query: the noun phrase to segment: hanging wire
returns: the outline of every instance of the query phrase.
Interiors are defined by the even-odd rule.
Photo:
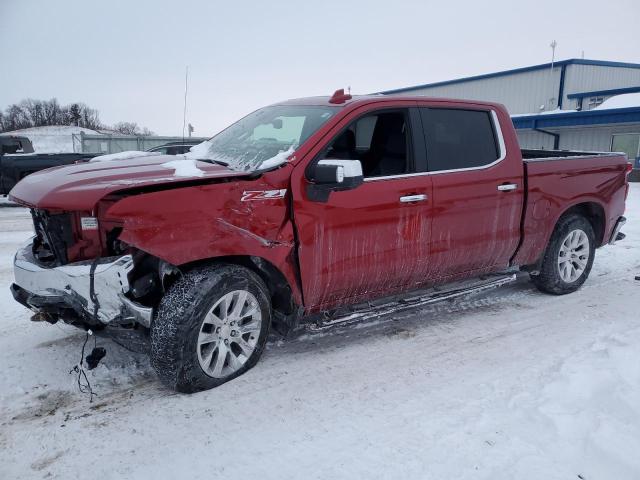
[[[84,394],[88,394],[90,399],[91,404],[93,400],[93,397],[97,395],[92,388],[83,365],[85,355],[85,349],[90,336],[94,335],[94,349],[96,348],[97,340],[95,336],[91,330],[88,330],[81,350],[80,362],[74,366],[69,372],[69,374],[77,374],[77,383],[79,391]]]

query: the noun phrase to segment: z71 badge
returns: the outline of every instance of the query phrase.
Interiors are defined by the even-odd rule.
[[[281,189],[279,190],[250,191],[244,191],[241,198],[241,201],[268,200],[284,198],[287,190],[285,189]]]

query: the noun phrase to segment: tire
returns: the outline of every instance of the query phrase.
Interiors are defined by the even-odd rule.
[[[544,254],[539,275],[531,275],[532,281],[537,288],[543,292],[558,295],[571,293],[579,289],[588,277],[594,261],[596,240],[592,225],[584,216],[577,214],[567,214],[558,221]],[[571,247],[580,244],[582,246],[572,249]],[[588,247],[584,243],[584,238],[588,243]],[[588,258],[583,258],[588,253]]]
[[[271,309],[268,290],[261,278],[252,271],[238,265],[220,264],[196,268],[186,273],[172,285],[161,301],[157,314],[151,326],[151,363],[161,381],[170,388],[185,393],[191,393],[216,387],[244,373],[256,364],[264,349],[271,325]],[[234,322],[233,318],[243,318]]]

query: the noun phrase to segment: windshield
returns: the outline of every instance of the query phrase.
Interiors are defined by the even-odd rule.
[[[337,111],[337,107],[286,105],[264,107],[248,115],[205,142],[193,147],[186,157],[191,159],[216,161],[226,164],[232,169],[244,171],[251,171],[270,167],[284,163],[293,152]]]

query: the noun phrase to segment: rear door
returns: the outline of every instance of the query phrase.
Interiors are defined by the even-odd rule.
[[[427,175],[416,175],[416,164],[423,165],[425,158],[418,108],[394,108],[356,113],[336,126],[322,149],[310,163],[326,158],[360,159],[366,179],[363,184],[353,190],[332,192],[325,203],[311,200],[305,190],[311,180],[305,172],[305,165],[299,164],[292,177],[293,207],[299,245],[298,253],[305,304],[308,308],[319,310],[346,303],[352,303],[394,292],[421,281],[428,267],[429,243],[431,232],[431,177]]]
[[[445,107],[425,107],[420,109],[427,153],[428,170],[433,180],[433,216],[429,275],[433,280],[454,276],[462,277],[506,267],[517,248],[520,238],[520,225],[524,195],[523,174],[523,165],[518,151],[507,152],[497,112],[486,106],[477,106],[449,104]]]

